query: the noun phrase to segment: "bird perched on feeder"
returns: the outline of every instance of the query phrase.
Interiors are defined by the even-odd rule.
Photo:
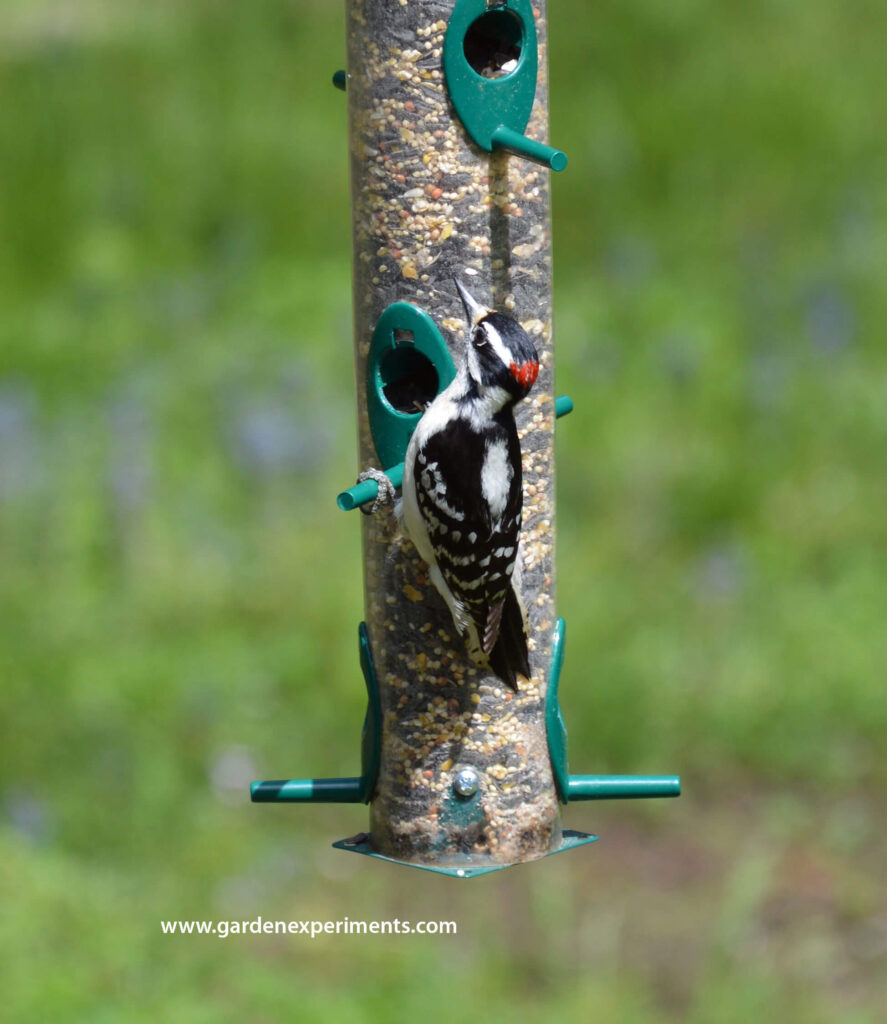
[[[455,379],[428,406],[411,437],[405,458],[402,497],[402,518],[409,536],[422,559],[429,565],[429,577],[444,599],[475,663],[490,668],[514,690],[518,673],[529,678],[527,613],[521,596],[518,554],[522,515],[522,478],[521,451],[513,412],[515,404],[527,396],[538,375],[539,357],[529,337],[515,318],[481,306],[456,279],[467,318],[466,350]]]

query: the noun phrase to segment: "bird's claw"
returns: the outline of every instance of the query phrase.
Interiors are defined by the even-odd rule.
[[[381,470],[371,467],[361,472],[356,482],[360,483],[369,479],[375,481],[378,487],[378,492],[371,504],[367,503],[360,506],[360,511],[366,515],[374,515],[382,508],[393,505],[396,500],[396,490],[389,477]]]

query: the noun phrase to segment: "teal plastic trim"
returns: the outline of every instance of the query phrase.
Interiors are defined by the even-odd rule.
[[[375,500],[378,494],[378,484],[373,480],[368,479],[338,494],[336,499],[338,507],[344,511],[351,511],[357,507]],[[569,396],[563,395],[557,398],[555,402],[555,413],[557,419],[572,412],[574,407],[573,400]],[[403,480],[404,465],[401,461],[398,465],[384,471],[395,488],[400,488]]]
[[[338,89],[345,92],[347,88],[347,76],[345,70],[338,70],[333,73],[332,80],[332,84]]]
[[[405,357],[410,349],[429,360],[437,375],[439,393],[454,379],[456,370],[443,337],[429,314],[419,307],[410,303],[398,302],[387,307],[380,317],[373,332],[367,364],[367,400],[370,429],[380,464],[384,466],[395,466],[403,461],[409,440],[421,417],[421,412],[410,413],[397,410],[386,397],[384,388],[392,382],[386,379],[386,366],[393,352],[401,352]],[[400,340],[395,332],[411,333],[412,340]]]
[[[367,856],[394,864],[458,878],[470,878],[506,869],[521,864],[484,865],[478,864],[467,854],[462,862],[445,866],[422,864],[395,859],[375,852],[371,848],[368,835],[362,833],[356,836],[338,841],[332,844],[334,848]],[[569,829],[563,829],[560,843],[544,856],[549,856],[597,841],[598,836]]]
[[[592,800],[677,797],[681,792],[680,776],[573,775],[569,775],[567,753],[567,731],[559,703],[559,687],[564,657],[566,627],[563,618],[558,618],[555,628],[552,643],[552,656],[545,710],[546,731],[554,783],[560,801],[565,804],[571,801]]]
[[[470,137],[482,149],[488,152],[504,149],[559,171],[566,166],[567,158],[561,151],[524,135],[535,97],[538,68],[538,43],[531,0],[504,0],[493,8],[488,8],[486,0],[457,0],[450,19],[444,41],[443,64],[446,85],[456,111]],[[472,25],[481,17],[498,18],[513,34],[521,50],[516,67],[508,73],[496,78],[486,78],[473,68],[465,54],[465,38]]]
[[[360,662],[367,690],[368,704],[361,736],[361,777],[317,778],[260,781],[250,784],[251,802],[318,803],[369,803],[377,781],[381,754],[381,700],[366,623],[361,622],[358,630]]]

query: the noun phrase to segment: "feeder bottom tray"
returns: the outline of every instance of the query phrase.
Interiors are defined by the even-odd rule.
[[[477,860],[466,854],[463,862],[452,863],[443,866],[400,860],[377,853],[370,846],[369,837],[365,832],[355,836],[341,840],[332,844],[337,849],[360,854],[396,864],[460,878],[469,878],[516,866],[515,864],[479,864]],[[544,856],[549,856],[597,841],[597,836],[570,829],[563,829],[560,844]]]

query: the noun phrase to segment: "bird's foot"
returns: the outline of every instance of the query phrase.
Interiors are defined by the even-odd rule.
[[[378,487],[378,493],[372,502],[360,506],[361,512],[367,515],[374,515],[381,509],[386,508],[391,509],[396,503],[396,490],[389,477],[381,470],[372,467],[363,471],[358,475],[357,482],[360,483],[366,480],[372,480],[376,482]]]

